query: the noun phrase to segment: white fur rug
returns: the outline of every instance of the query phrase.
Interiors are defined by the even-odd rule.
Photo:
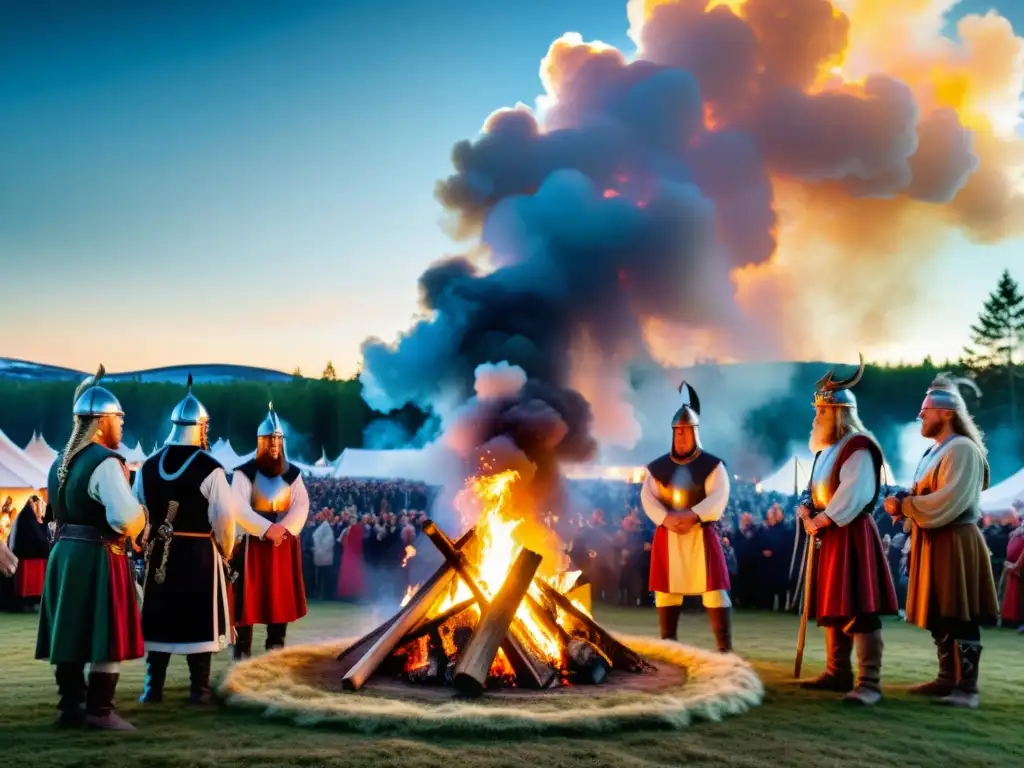
[[[687,680],[653,692],[616,691],[614,686],[596,686],[585,695],[534,695],[516,698],[486,695],[478,700],[444,700],[436,702],[399,698],[373,691],[372,684],[362,691],[353,693],[316,685],[317,676],[308,674],[310,665],[329,668],[330,661],[358,638],[318,645],[294,646],[238,663],[228,673],[218,689],[228,705],[261,710],[265,717],[287,720],[301,726],[326,726],[361,732],[396,732],[407,735],[448,733],[505,735],[514,732],[607,732],[638,727],[665,727],[680,729],[700,720],[718,721],[725,716],[745,713],[763,701],[764,685],[750,665],[735,654],[723,655],[670,641],[635,636],[618,636],[619,640],[658,665],[673,664],[687,669]]]

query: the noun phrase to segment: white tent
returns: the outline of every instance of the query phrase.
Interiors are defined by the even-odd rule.
[[[809,455],[801,456],[793,455],[777,469],[757,483],[756,487],[759,492],[770,492],[782,494],[793,494],[795,487],[798,494],[809,484],[810,474],[813,463],[813,457]]]
[[[219,439],[211,449],[211,454],[225,469],[229,473],[239,466],[243,464],[255,455],[254,452],[245,456],[241,456],[236,453],[232,447],[229,440]]]
[[[1019,499],[1024,499],[1024,467],[1012,476],[982,492],[980,507],[982,512],[989,513],[996,513],[1008,511],[1012,508],[1013,502]]]
[[[130,464],[141,464],[147,459],[147,455],[142,446],[141,441],[138,441],[136,447],[130,448],[122,442],[116,451]]]
[[[791,456],[785,463],[758,483],[756,487],[759,492],[772,492],[782,494],[793,494],[795,488],[798,495],[808,486],[810,479],[810,473],[813,467],[814,457],[809,454]],[[881,483],[890,485],[895,484],[894,473],[888,462],[884,462],[881,477]]]
[[[429,482],[435,479],[431,470],[431,462],[427,452],[417,449],[375,450],[348,448],[344,450],[334,471],[334,477],[341,478],[408,480],[418,482]]]
[[[50,447],[41,433],[34,432],[31,440],[24,450],[26,455],[42,468],[48,472],[50,467],[57,456],[57,451]]]
[[[32,490],[44,489],[47,485],[48,467],[46,471],[28,456],[23,450],[14,443],[0,429],[0,489],[9,490],[23,489]]]
[[[643,483],[646,477],[646,466],[607,466],[592,464],[576,464],[566,466],[564,473],[567,478],[575,480],[616,480],[628,483],[637,484]]]

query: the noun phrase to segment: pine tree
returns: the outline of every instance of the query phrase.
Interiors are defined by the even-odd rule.
[[[998,372],[1008,377],[1011,427],[1016,429],[1016,413],[1015,380],[1019,375],[1016,370],[1019,360],[1018,351],[1024,343],[1024,295],[1008,270],[1004,270],[996,288],[985,302],[976,324],[971,326],[972,347],[965,347],[965,365],[974,372]]]
[[[292,377],[295,379],[302,379],[303,375],[300,367],[297,366],[292,373]]]
[[[337,381],[337,375],[334,367],[332,362],[328,361],[321,378],[328,381]]]

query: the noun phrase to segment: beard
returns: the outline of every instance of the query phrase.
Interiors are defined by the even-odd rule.
[[[922,436],[931,439],[939,435],[942,430],[942,425],[934,422],[929,424],[922,424],[921,432]]]
[[[816,454],[830,447],[834,442],[834,428],[831,422],[826,421],[814,426],[811,431],[808,443],[811,453]]]
[[[277,458],[273,458],[269,451],[259,451],[255,459],[255,463],[259,472],[265,476],[270,477],[276,477],[282,475],[288,467],[288,464],[283,451],[279,454]]]

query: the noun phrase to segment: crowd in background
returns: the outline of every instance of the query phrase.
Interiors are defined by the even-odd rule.
[[[312,599],[366,601],[399,597],[424,577],[416,566],[415,551],[426,544],[421,531],[437,489],[411,482],[362,480],[309,480],[311,516],[303,535],[307,588]],[[640,485],[616,480],[573,480],[568,482],[568,514],[550,514],[546,522],[557,531],[573,566],[584,572],[596,601],[624,605],[653,605],[647,584],[654,527],[640,507]],[[795,522],[796,497],[759,491],[755,485],[734,478],[729,505],[717,527],[733,583],[732,598],[738,608],[781,611],[798,610],[797,588],[802,563],[802,545]],[[981,521],[997,580],[1004,574],[1006,563],[1020,560],[1024,545],[1024,523],[1019,510],[1000,517],[986,517]],[[907,596],[910,536],[883,512],[881,501],[892,489],[884,486],[874,513],[902,607]],[[1024,626],[1024,612],[1016,599],[1017,608],[1005,609],[1004,624]],[[1019,595],[1020,572],[1009,569],[1005,581]]]
[[[310,502],[310,516],[301,536],[305,583],[309,599],[383,603],[399,602],[411,586],[422,583],[436,563],[436,555],[422,530],[439,489],[424,484],[397,480],[322,479],[306,478]],[[619,480],[570,480],[563,513],[549,513],[546,523],[559,534],[566,556],[590,583],[593,601],[634,606],[654,603],[647,586],[654,526],[640,508],[640,485]],[[739,608],[780,611],[797,611],[803,550],[802,533],[795,524],[796,497],[765,492],[734,477],[728,506],[717,527],[731,578],[733,603]],[[1003,595],[1003,625],[1024,628],[1024,601],[1021,574],[1024,557],[1024,510],[1018,508],[1001,516],[986,516],[979,522],[990,550],[994,573]],[[893,489],[884,486],[874,513],[902,609],[906,600],[911,537],[884,513],[881,501]],[[20,601],[12,601],[13,583],[0,584],[0,603],[20,609]],[[423,547],[435,558],[416,556]]]

